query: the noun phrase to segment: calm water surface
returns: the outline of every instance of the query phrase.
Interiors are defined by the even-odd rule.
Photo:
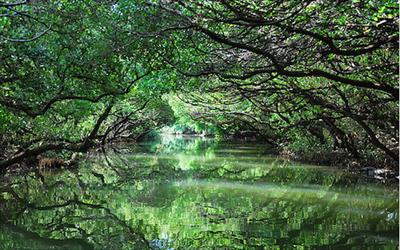
[[[399,240],[398,222],[399,218],[397,183],[387,184],[327,167],[314,166],[285,161],[272,155],[266,146],[241,142],[219,142],[209,139],[164,137],[160,141],[129,146],[122,146],[97,153],[82,161],[78,168],[73,170],[46,171],[4,177],[0,185],[0,249],[397,249]]]

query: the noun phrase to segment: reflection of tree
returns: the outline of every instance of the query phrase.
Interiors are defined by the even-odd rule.
[[[192,197],[180,197],[180,199],[186,199],[190,201],[196,200],[196,209],[192,213],[205,220],[209,226],[205,228],[199,225],[198,231],[189,236],[201,241],[200,245],[206,246],[211,242],[215,243],[214,247],[221,242],[235,242],[236,247],[248,247],[275,246],[285,249],[300,245],[311,247],[334,245],[345,238],[352,238],[355,234],[363,235],[366,230],[370,244],[381,244],[372,235],[383,235],[387,232],[396,228],[395,221],[391,220],[390,224],[380,225],[381,230],[376,230],[370,227],[381,222],[387,223],[386,217],[391,213],[387,209],[388,203],[384,204],[380,198],[367,201],[355,196],[354,201],[346,200],[347,190],[324,192],[317,192],[312,189],[296,192],[290,187],[281,187],[274,190],[268,190],[256,192],[237,191],[228,186],[217,186],[213,188],[213,183],[204,184],[200,183],[193,183],[183,186],[192,191],[186,190],[182,193],[192,194]],[[360,208],[356,215],[345,209]],[[268,192],[282,192],[279,194],[273,194]],[[395,240],[393,232],[390,239]],[[393,207],[392,212],[398,210]],[[179,244],[179,248],[184,248]]]
[[[109,239],[119,238],[123,235],[128,242],[133,242],[140,246],[150,248],[150,245],[139,228],[134,228],[125,221],[119,218],[111,209],[104,205],[79,200],[76,194],[74,198],[60,203],[48,205],[40,205],[29,202],[27,198],[23,198],[18,195],[16,191],[11,188],[1,188],[0,192],[10,194],[20,205],[20,209],[15,216],[19,217],[28,212],[40,215],[41,212],[49,216],[46,218],[38,219],[37,223],[33,223],[32,227],[48,234],[49,231],[51,235],[61,235],[67,238],[72,234],[78,243],[82,239],[88,239],[95,238],[98,232],[85,226],[85,224],[92,224],[98,222],[105,223],[110,226],[106,233]],[[114,247],[116,242],[111,242]],[[107,244],[105,241],[101,244]],[[96,229],[101,231],[101,228]],[[88,243],[82,241],[87,245]]]
[[[0,235],[9,235],[9,238],[2,238],[0,242],[0,248],[5,249],[16,249],[15,245],[16,246],[21,249],[78,249],[93,249],[93,247],[85,241],[81,239],[50,239],[42,237],[36,233],[28,231],[26,229],[7,223],[3,223],[5,224],[0,224]]]
[[[143,148],[133,154],[130,150],[106,150],[83,162],[78,170],[54,171],[45,176],[44,182],[30,174],[14,178],[0,185],[0,221],[8,221],[3,225],[11,225],[36,234],[39,244],[55,244],[67,239],[66,244],[87,245],[96,248],[123,249],[225,249],[254,249],[269,247],[291,248],[296,245],[312,248],[328,246],[342,248],[354,245],[364,239],[360,246],[395,245],[398,214],[397,201],[392,194],[371,184],[361,185],[359,178],[349,178],[345,175],[327,169],[323,170],[297,164],[290,164],[267,157],[258,159],[254,156],[242,157],[245,153],[223,150],[217,147],[214,157],[197,157],[179,158],[169,154],[153,154]],[[8,237],[13,233],[0,228],[0,249],[2,241],[15,242],[16,238]],[[176,167],[183,159],[191,159],[191,169],[184,171]],[[194,175],[198,178],[190,180]]]
[[[175,153],[179,152],[189,153],[193,155],[204,154],[206,150],[212,150],[217,147],[218,143],[215,139],[198,137],[173,137],[165,136],[160,138],[162,139],[151,143],[145,147],[145,151],[155,152],[162,153]]]
[[[97,175],[103,175],[102,179],[106,180],[106,177],[112,176],[115,182],[114,185],[123,185],[124,183],[137,182],[145,180],[158,183],[160,180],[178,176],[182,174],[173,167],[178,163],[176,159],[169,157],[161,157],[144,154],[121,153],[116,149],[113,148],[111,153],[105,149],[97,156],[100,158],[94,161],[95,166],[98,166],[99,171],[103,171],[103,174],[96,172]]]

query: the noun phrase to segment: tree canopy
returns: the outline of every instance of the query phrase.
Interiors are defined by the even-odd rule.
[[[278,148],[296,151],[313,151],[321,148],[328,152],[339,151],[353,159],[374,159],[392,166],[398,163],[398,39],[398,4],[395,0],[381,1],[303,1],[235,0],[183,1],[103,0],[65,1],[61,0],[39,1],[0,1],[0,170],[24,162],[31,164],[39,154],[55,154],[69,158],[73,152],[83,152],[96,145],[126,138],[139,138],[143,133],[168,125],[176,124],[223,135],[249,131]]]

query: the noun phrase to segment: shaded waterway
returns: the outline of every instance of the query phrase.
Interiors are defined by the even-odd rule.
[[[274,156],[266,146],[251,142],[219,142],[213,139],[164,137],[157,141],[135,145],[121,145],[91,154],[72,170],[46,170],[4,177],[0,185],[0,249],[397,249],[399,232],[398,183],[381,183],[376,180],[328,167],[314,166],[287,161]]]

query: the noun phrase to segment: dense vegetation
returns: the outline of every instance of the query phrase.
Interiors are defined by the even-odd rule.
[[[398,161],[398,4],[395,0],[379,1],[254,1],[250,0],[216,1],[143,1],[139,0],[103,1],[82,0],[78,1],[20,1],[0,1],[0,170],[23,163],[34,164],[40,155],[61,156],[66,159],[74,158],[72,152],[84,152],[94,146],[125,138],[136,139],[151,130],[175,124],[175,128],[206,134],[230,135],[251,133],[282,150],[295,154],[322,153],[338,153],[345,158],[360,161],[373,159],[388,166],[396,166]]]

